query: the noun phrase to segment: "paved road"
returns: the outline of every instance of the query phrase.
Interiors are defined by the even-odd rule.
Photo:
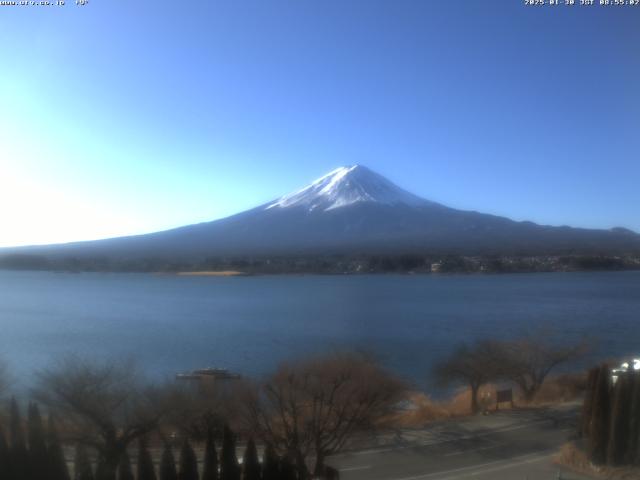
[[[552,457],[574,432],[578,409],[574,405],[553,410],[505,412],[462,420],[444,422],[426,429],[406,430],[380,437],[376,444],[364,449],[334,456],[329,463],[339,469],[343,480],[461,480],[466,479],[489,480],[580,480],[588,478],[562,470],[552,462]]]

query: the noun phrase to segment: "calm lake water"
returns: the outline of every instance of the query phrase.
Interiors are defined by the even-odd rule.
[[[553,325],[560,339],[575,340],[586,334],[598,340],[596,355],[640,354],[640,272],[570,273],[500,275],[404,276],[267,276],[225,278],[135,274],[81,274],[0,271],[0,353],[18,378],[29,379],[31,373],[45,367],[60,356],[71,352],[94,357],[134,357],[148,374],[158,377],[205,366],[223,366],[252,376],[267,373],[281,360],[328,349],[359,348],[376,352],[389,367],[423,385],[433,361],[448,353],[455,344],[479,337],[510,336],[540,325]]]

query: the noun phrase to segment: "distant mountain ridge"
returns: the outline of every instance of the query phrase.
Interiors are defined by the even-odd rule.
[[[356,165],[338,168],[301,189],[250,210],[222,219],[149,234],[59,245],[0,249],[0,255],[12,253],[41,255],[51,258],[69,257],[80,258],[110,258],[125,259],[156,258],[172,260],[199,259],[224,256],[379,254],[537,255],[558,254],[615,254],[640,253],[640,235],[622,228],[603,230],[546,226],[528,222],[517,222],[504,217],[454,209],[419,197],[400,188],[384,177],[363,166]]]

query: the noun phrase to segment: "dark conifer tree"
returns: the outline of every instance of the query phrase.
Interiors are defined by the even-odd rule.
[[[28,440],[30,464],[31,478],[36,479],[45,478],[49,470],[48,459],[48,455],[44,428],[38,406],[34,403],[29,403],[28,410],[27,434]]]
[[[265,449],[263,456],[262,469],[262,480],[279,480],[280,471],[279,470],[279,460],[277,456],[273,447],[269,443]]]
[[[588,446],[588,454],[591,461],[595,464],[604,464],[606,460],[607,449],[609,437],[610,421],[610,371],[608,365],[604,364],[599,368],[598,379],[596,385],[596,390],[593,399],[592,416]]]
[[[175,460],[171,446],[166,442],[164,450],[161,457],[160,468],[160,480],[178,480],[177,470],[176,467]]]
[[[118,480],[135,480],[130,459],[128,452],[125,451],[121,457],[120,462],[118,466],[118,477],[117,475]]]
[[[626,374],[621,374],[618,378],[614,389],[610,431],[607,453],[607,463],[610,465],[619,466],[623,464],[629,441],[629,422],[630,418],[632,389],[630,375]]]
[[[630,465],[637,464],[640,460],[639,452],[640,448],[640,372],[635,371],[631,376],[631,400],[629,430],[629,440],[625,455],[625,464]]]
[[[297,480],[298,477],[293,463],[288,455],[286,455],[281,458],[280,463],[280,471],[279,480]]]
[[[261,468],[255,443],[252,438],[248,440],[243,459],[243,480],[261,480]]]
[[[179,480],[199,480],[198,465],[197,457],[189,441],[185,438],[181,449],[180,456]]]
[[[583,404],[582,415],[579,434],[583,437],[588,437],[590,425],[592,418],[592,409],[594,396],[598,377],[599,369],[596,367],[589,370],[586,387],[584,403]]]
[[[24,436],[22,421],[19,408],[15,398],[12,397],[10,409],[10,437],[9,462],[10,476],[11,480],[28,480],[30,472],[29,465],[29,458]]]
[[[76,445],[74,464],[74,480],[94,480],[91,462],[86,450],[81,444]]]
[[[0,479],[4,479],[9,478],[9,447],[6,441],[6,438],[3,430],[0,425]]]
[[[55,422],[54,416],[50,413],[48,418],[47,435],[48,473],[50,480],[69,480],[70,477],[62,445],[60,441]]]
[[[221,480],[240,480],[240,467],[237,459],[235,437],[229,426],[225,425],[223,433],[223,442],[221,456],[221,467],[220,476]]]
[[[112,480],[112,475],[109,468],[108,468],[105,460],[103,454],[99,453],[96,463],[95,474],[95,480]]]
[[[212,434],[210,433],[207,437],[205,448],[203,471],[202,480],[219,480],[218,469],[218,459],[214,439]]]
[[[146,439],[140,438],[138,445],[138,451],[137,474],[137,480],[157,480],[152,457],[147,446]]]

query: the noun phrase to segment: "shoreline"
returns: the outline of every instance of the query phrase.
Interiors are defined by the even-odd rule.
[[[183,276],[202,276],[217,277],[267,275],[359,275],[367,274],[436,275],[464,274],[468,275],[497,274],[624,271],[640,271],[640,253],[621,255],[581,255],[501,256],[413,255],[293,256],[248,258],[215,258],[206,260],[134,259],[130,260],[104,259],[51,259],[39,256],[0,256],[0,269],[5,270],[124,273],[150,273]]]
[[[639,272],[640,268],[608,269],[535,270],[503,271],[450,271],[440,272],[418,271],[376,271],[356,272],[352,271],[336,272],[290,271],[260,271],[248,272],[231,270],[211,271],[155,271],[133,270],[91,270],[79,269],[75,270],[65,269],[37,269],[15,268],[0,268],[0,272],[35,272],[79,274],[83,273],[106,274],[132,274],[183,277],[240,277],[273,276],[351,276],[355,277],[362,276],[391,276],[440,277],[463,276],[487,277],[511,275],[552,274],[595,273],[612,273]]]
[[[168,272],[153,272],[159,274],[163,274],[179,276],[187,276],[226,277],[243,276],[247,276],[252,275],[246,272],[230,270],[226,270],[222,271],[190,271]]]

